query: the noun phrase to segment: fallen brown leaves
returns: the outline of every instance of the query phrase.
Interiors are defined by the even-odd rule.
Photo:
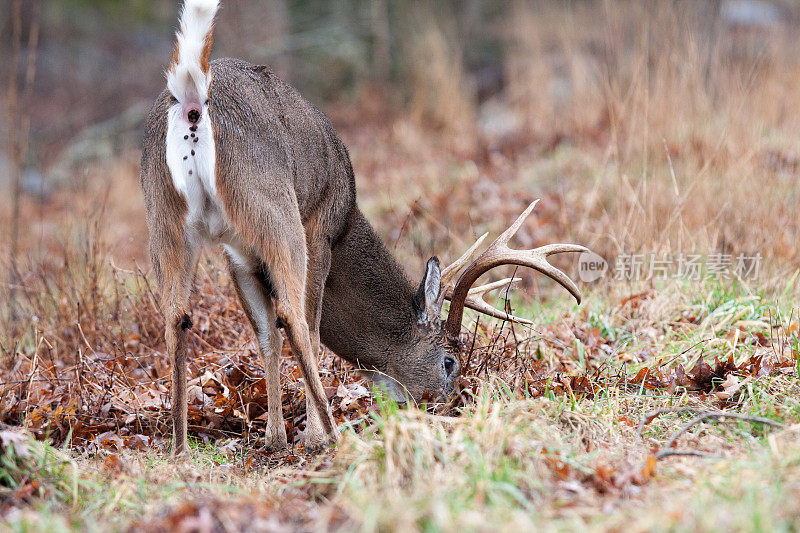
[[[170,432],[169,366],[163,343],[162,319],[147,277],[139,272],[122,271],[103,261],[103,246],[94,242],[77,258],[65,249],[61,262],[41,263],[38,271],[27,279],[30,310],[36,313],[36,329],[30,333],[5,324],[14,349],[4,358],[0,388],[0,422],[26,427],[36,438],[61,443],[69,436],[72,446],[93,453],[101,450],[118,451],[125,449],[166,449]],[[233,437],[239,449],[245,442],[258,451],[266,422],[267,400],[264,375],[249,326],[239,306],[228,278],[209,264],[198,271],[199,289],[192,301],[194,327],[190,332],[189,424],[191,433],[205,443]],[[338,423],[364,416],[373,405],[366,381],[327,352],[322,361],[324,385]],[[305,424],[304,389],[298,368],[287,352],[282,359],[283,410],[290,441],[298,444]]]
[[[52,314],[42,316],[32,352],[19,348],[5,371],[0,396],[0,422],[24,426],[40,439],[48,438],[58,443],[70,436],[73,445],[89,452],[155,448],[165,450],[170,432],[168,362],[163,346],[160,315],[148,281],[141,273],[120,271],[95,259],[89,262],[91,276],[67,289],[71,269],[53,265],[37,279],[60,287],[35,302],[40,309],[53,309]],[[604,389],[662,391],[671,395],[685,390],[718,400],[720,406],[733,405],[748,379],[794,371],[794,360],[776,352],[772,338],[742,329],[736,333],[738,345],[751,347],[746,356],[736,362],[733,352],[709,365],[699,346],[692,347],[699,354],[690,370],[661,357],[629,376],[625,366],[618,363],[622,349],[604,331],[581,316],[557,322],[538,331],[515,326],[478,321],[465,341],[461,397],[447,410],[467,404],[486,379],[500,379],[517,397],[558,396],[590,396]],[[268,410],[264,375],[251,332],[227,277],[208,263],[199,270],[199,288],[192,301],[194,328],[190,331],[189,432],[204,443],[234,438],[227,448],[232,453],[246,445],[259,454]],[[326,350],[322,356],[322,379],[337,422],[360,423],[375,407],[368,382]],[[293,359],[285,352],[281,364],[285,424],[291,442],[299,446],[305,422],[305,401],[301,375]],[[635,317],[654,295],[649,291],[622,298],[617,311],[620,317]],[[683,317],[683,327],[696,327],[696,316]]]
[[[62,495],[68,492],[68,485],[75,493],[79,488],[79,480],[71,460],[66,454],[45,444],[31,441],[30,435],[18,429],[1,429],[0,437],[0,516],[9,510],[53,494]]]
[[[129,529],[130,533],[143,532],[179,532],[211,533],[227,531],[279,532],[290,532],[309,529],[313,525],[319,527],[322,522],[330,530],[344,530],[347,523],[345,515],[338,509],[329,506],[324,509],[326,516],[320,517],[320,510],[306,499],[297,497],[285,499],[278,504],[253,501],[248,498],[240,498],[225,500],[206,498],[180,504],[161,513],[155,517],[134,522]]]
[[[738,365],[734,361],[734,357],[731,353],[726,360],[715,359],[714,366],[709,365],[700,356],[693,367],[687,372],[681,364],[672,369],[662,368],[660,364],[640,369],[635,376],[626,380],[628,384],[640,385],[646,389],[666,389],[671,395],[681,388],[687,390],[708,393],[717,390],[716,396],[720,399],[730,399],[741,386],[740,377],[747,379],[777,374],[785,369],[794,370],[795,363],[788,359],[776,359],[764,354],[754,354],[743,360]]]

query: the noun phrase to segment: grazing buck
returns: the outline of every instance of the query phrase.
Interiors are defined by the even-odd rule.
[[[166,342],[171,362],[174,452],[187,450],[187,329],[191,327],[188,304],[198,250],[206,243],[223,245],[236,291],[255,332],[264,362],[268,397],[267,444],[278,449],[287,443],[281,409],[279,365],[281,338],[277,328],[282,326],[301,370],[307,390],[306,444],[316,448],[334,439],[334,426],[315,362],[320,342],[396,395],[414,398],[445,399],[455,391],[460,370],[459,337],[464,306],[496,317],[524,322],[484,303],[481,294],[514,281],[508,280],[470,289],[482,273],[506,263],[529,266],[557,280],[580,302],[579,290],[568,277],[544,259],[553,253],[585,251],[582,246],[557,244],[520,252],[506,246],[533,208],[534,203],[481,255],[469,262],[485,235],[457,261],[441,271],[437,258],[430,258],[418,287],[411,283],[358,209],[354,177],[348,153],[326,117],[266,68],[233,59],[209,60],[217,0],[185,0],[173,57],[167,72],[167,89],[159,96],[148,117],[143,143],[141,180],[150,235],[150,247],[166,324]],[[440,320],[443,299],[451,300],[447,323]]]

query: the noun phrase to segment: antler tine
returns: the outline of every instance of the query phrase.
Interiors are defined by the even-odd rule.
[[[449,284],[454,281],[458,273],[464,266],[468,264],[476,250],[482,243],[488,235],[488,231],[477,239],[476,242],[457,259],[441,271],[441,287],[448,287]]]
[[[553,254],[567,252],[585,252],[589,250],[582,246],[570,244],[552,244],[529,250],[516,250],[509,247],[508,242],[514,236],[540,200],[536,200],[530,204],[514,223],[492,242],[486,250],[473,261],[462,273],[452,291],[450,310],[447,321],[446,330],[451,337],[457,338],[460,332],[464,308],[469,307],[484,312],[485,307],[489,307],[496,312],[500,312],[487,304],[481,299],[477,302],[470,288],[481,275],[495,267],[504,264],[513,264],[530,267],[553,279],[570,292],[580,304],[581,296],[576,284],[563,272],[547,262],[546,258]],[[486,313],[496,317],[494,313]],[[505,318],[507,314],[501,312]]]
[[[483,299],[483,295],[491,291],[505,287],[513,283],[521,280],[521,278],[505,278],[505,279],[476,287],[470,289],[467,297],[464,303],[465,306],[486,315],[512,322],[530,325],[534,323],[529,320],[509,314],[490,305]],[[452,289],[449,294],[445,297],[449,299],[452,295]]]
[[[540,199],[536,199],[530,204],[506,230],[491,243],[490,248],[497,243],[507,245],[511,238],[515,235],[537,204],[539,203]]]
[[[579,305],[582,297],[579,290],[575,283],[563,272],[546,261],[545,257],[558,253],[567,252],[586,252],[589,250],[581,245],[563,244],[548,245],[530,250],[520,250],[506,249],[512,253],[507,253],[502,256],[505,260],[499,264],[508,263],[531,267],[554,280],[567,290],[576,300]]]
[[[468,294],[469,296],[476,295],[481,295],[494,290],[498,289],[503,288],[514,283],[522,280],[523,278],[515,277],[513,278],[507,278],[486,284],[476,287],[470,288]]]
[[[532,250],[546,257],[552,255],[565,252],[583,252],[590,251],[585,247],[580,245],[570,244],[563,244],[559,243],[557,244],[549,244],[538,247]]]

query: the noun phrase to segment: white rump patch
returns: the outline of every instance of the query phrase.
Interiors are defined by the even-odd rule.
[[[188,205],[187,222],[187,230],[194,230],[198,235],[217,243],[226,233],[228,226],[223,210],[216,193],[216,176],[215,169],[216,155],[212,124],[207,106],[204,106],[199,121],[195,124],[190,123],[182,114],[180,104],[174,104],[168,111],[168,123],[166,141],[166,159],[176,190],[185,197]]]

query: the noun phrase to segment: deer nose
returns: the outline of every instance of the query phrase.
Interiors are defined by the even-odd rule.
[[[187,116],[186,114],[187,119],[190,123],[195,124],[199,121],[201,114],[199,109],[195,108],[191,108],[187,113]]]

